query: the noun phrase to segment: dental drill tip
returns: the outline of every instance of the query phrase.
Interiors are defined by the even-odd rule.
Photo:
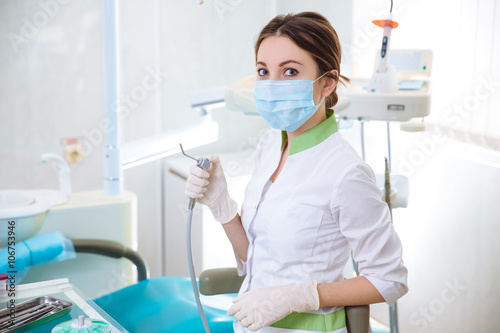
[[[179,143],[181,151],[183,155],[194,160],[198,162],[198,159],[195,158],[186,154],[184,151],[181,143]]]
[[[386,156],[385,159],[385,182],[390,185],[390,174],[388,164],[388,160]]]

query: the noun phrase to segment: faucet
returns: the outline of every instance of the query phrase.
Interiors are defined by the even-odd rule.
[[[54,153],[46,153],[41,155],[41,161],[46,164],[50,160],[56,160],[56,170],[58,177],[59,184],[60,190],[64,193],[69,197],[72,191],[71,186],[70,169],[66,161],[60,156]]]

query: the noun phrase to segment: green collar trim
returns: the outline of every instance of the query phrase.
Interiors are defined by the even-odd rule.
[[[338,126],[335,118],[333,109],[327,109],[326,112],[327,119],[326,120],[291,140],[290,147],[289,155],[291,155],[304,151],[317,145],[325,140],[333,134],[338,131]],[[282,150],[287,139],[287,132],[282,130],[282,143],[281,148]]]

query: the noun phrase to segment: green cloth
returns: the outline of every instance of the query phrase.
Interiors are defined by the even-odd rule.
[[[314,127],[303,133],[297,137],[292,139],[290,145],[289,156],[306,150],[317,145],[325,140],[333,134],[338,131],[338,126],[335,118],[333,109],[327,109],[326,112],[327,119]],[[287,139],[287,132],[282,130],[282,149]]]
[[[280,328],[305,330],[324,332],[331,332],[346,327],[345,309],[343,307],[342,309],[332,313],[326,314],[304,313],[300,313],[294,312],[282,319],[269,326]]]

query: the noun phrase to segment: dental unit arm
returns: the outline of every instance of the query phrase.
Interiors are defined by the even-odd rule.
[[[186,229],[186,239],[187,249],[188,263],[191,281],[192,286],[194,295],[200,315],[204,327],[205,333],[210,333],[207,320],[205,315],[203,309],[200,299],[200,294],[198,289],[194,267],[192,254],[191,235],[191,230],[193,211],[196,204],[197,200],[196,198],[190,198],[188,206],[187,220]],[[181,151],[183,155],[196,161],[197,162],[197,166],[201,168],[206,171],[211,167],[211,163],[206,157],[201,157],[197,159],[193,157],[186,154],[183,149],[182,144],[180,144]]]

